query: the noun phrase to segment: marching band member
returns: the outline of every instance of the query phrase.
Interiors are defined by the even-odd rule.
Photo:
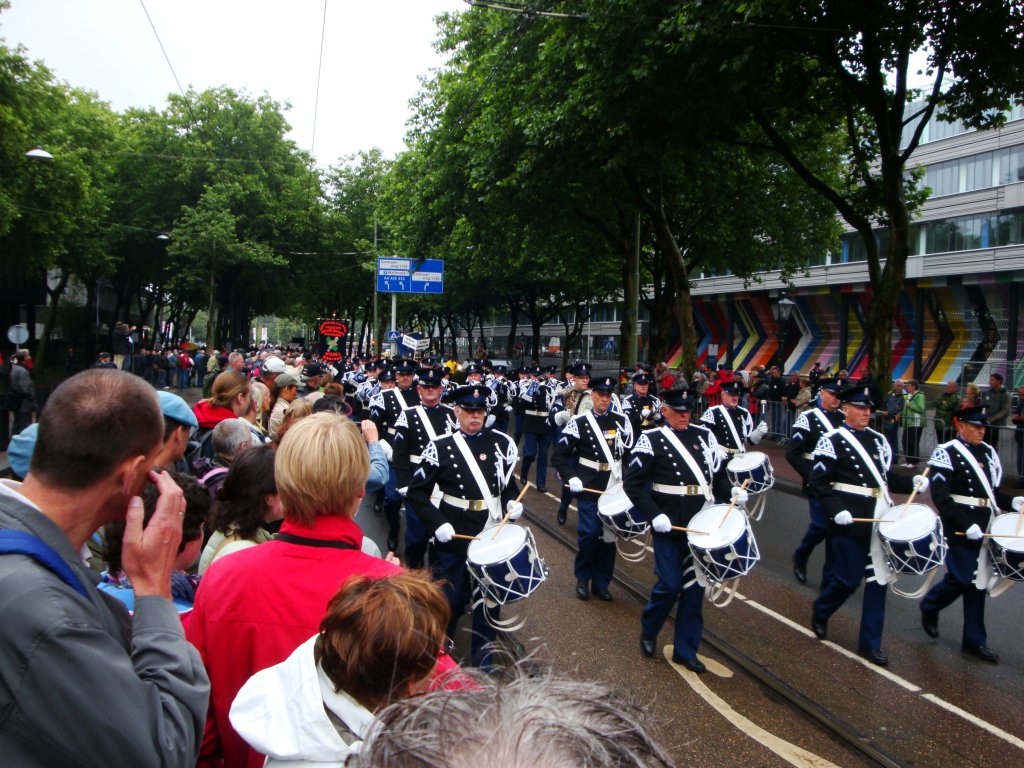
[[[399,495],[405,496],[414,471],[422,461],[422,454],[428,443],[451,432],[457,425],[454,411],[450,406],[441,404],[443,369],[438,367],[417,369],[417,392],[419,404],[401,412],[397,418],[393,443],[393,459]],[[422,567],[430,532],[424,527],[415,510],[410,504],[406,504],[406,517],[404,558],[407,567],[414,568]],[[397,552],[397,541],[393,547],[389,536],[388,549]]]
[[[638,373],[632,377],[633,392],[622,399],[622,411],[631,419],[634,434],[638,436],[640,432],[661,426],[663,419],[661,411],[661,399],[648,393],[653,379],[648,373]]]
[[[794,424],[785,451],[785,458],[801,476],[804,490],[808,497],[810,525],[792,557],[794,575],[800,583],[807,583],[807,562],[815,546],[825,540],[825,560],[822,573],[822,586],[828,580],[831,570],[829,543],[826,539],[828,528],[828,516],[820,501],[808,490],[814,450],[821,437],[844,423],[845,415],[839,408],[840,403],[839,394],[844,384],[838,379],[828,378],[819,381],[819,404],[801,413]]]
[[[484,427],[487,401],[491,393],[487,387],[472,385],[458,388],[453,397],[458,429],[429,443],[424,449],[421,462],[409,485],[407,499],[434,538],[439,571],[452,612],[447,634],[453,638],[459,620],[471,600],[473,588],[467,566],[468,537],[473,537],[499,523],[504,513],[513,521],[522,515],[523,505],[515,499],[518,489],[514,475],[519,453],[511,438],[503,433]],[[487,607],[482,600],[474,605],[472,624],[472,661],[475,666],[490,667],[492,643],[496,637],[496,629],[487,621],[486,610],[494,621],[499,617],[500,606]],[[442,495],[437,508],[430,500],[436,484]]]
[[[382,507],[388,526],[388,541],[397,543],[400,527],[400,514],[402,503],[402,498],[398,491],[397,474],[393,454],[397,420],[403,411],[418,404],[419,397],[413,385],[413,378],[416,366],[413,360],[397,360],[393,370],[383,372],[378,378],[381,385],[381,391],[371,399],[369,407],[369,418],[377,425],[381,447],[389,462],[389,477],[384,489],[384,497]],[[386,384],[390,380],[394,381],[394,386]]]
[[[929,637],[938,638],[938,612],[962,597],[964,617],[961,650],[989,662],[998,663],[999,656],[988,648],[984,614],[989,567],[987,553],[983,546],[983,534],[988,528],[991,514],[998,514],[999,506],[1019,512],[1024,503],[1024,497],[1011,498],[997,489],[1003,474],[997,450],[983,441],[988,423],[983,407],[969,407],[958,410],[952,418],[957,437],[936,447],[929,461],[931,469],[931,496],[939,512],[949,547],[945,561],[946,576],[927,593],[920,605],[922,627]]]
[[[549,412],[549,419],[554,431],[556,443],[560,437],[562,429],[570,419],[593,408],[589,388],[591,368],[588,364],[580,362],[572,366],[567,372],[567,385],[557,390]],[[566,486],[561,489],[560,503],[556,516],[559,525],[564,525],[567,520],[568,509],[573,497],[572,491]],[[576,473],[570,470],[570,476]]]
[[[593,384],[590,397],[592,408],[583,414],[572,417],[565,424],[555,449],[553,461],[560,476],[567,479],[569,490],[577,497],[578,519],[578,552],[575,560],[576,596],[581,600],[588,600],[591,592],[601,600],[610,601],[612,596],[608,588],[613,574],[616,550],[614,540],[605,540],[604,527],[598,515],[596,491],[604,491],[612,479],[622,477],[621,463],[624,455],[632,447],[633,439],[630,422],[624,415],[610,411],[612,393],[616,385],[614,377],[603,377]]]
[[[721,467],[721,457],[714,434],[704,426],[690,423],[696,400],[687,389],[671,389],[662,393],[662,413],[666,425],[640,434],[632,451],[624,481],[625,492],[636,508],[652,526],[656,581],[641,617],[641,651],[647,658],[655,654],[657,636],[674,605],[678,603],[672,660],[695,672],[705,672],[705,665],[696,657],[703,628],[702,607],[704,587],[698,580],[686,533],[672,530],[673,526],[683,527],[710,501],[727,502],[731,497],[744,504],[748,496],[744,489],[731,487]]]
[[[892,504],[887,489],[910,493],[916,484],[920,492],[928,489],[928,479],[920,474],[911,478],[891,473],[892,453],[885,436],[868,427],[873,405],[870,388],[857,386],[843,391],[840,396],[846,423],[822,436],[815,447],[809,485],[810,493],[819,500],[830,521],[828,534],[833,571],[813,605],[811,628],[819,640],[826,637],[828,620],[859,587],[869,563],[872,571],[865,585],[857,652],[873,664],[884,666],[889,662],[881,647],[889,572],[873,522],[863,520],[878,519]]]
[[[494,409],[495,420],[494,428],[509,435],[509,425],[513,409],[512,402],[514,397],[512,385],[506,378],[508,371],[507,367],[503,365],[497,365],[494,369],[492,379],[489,385],[493,390],[497,405]]]
[[[541,492],[545,491],[549,452],[552,431],[548,421],[548,414],[553,391],[546,382],[539,380],[542,370],[538,365],[530,369],[528,380],[519,382],[519,399],[523,408],[523,430],[525,435],[520,482],[526,484],[531,466],[536,460],[537,468],[535,485]]]
[[[722,383],[720,391],[722,403],[708,408],[701,417],[701,423],[714,433],[720,449],[730,456],[745,453],[745,443],[758,444],[768,430],[767,424],[763,420],[755,427],[749,411],[738,404],[744,387],[739,379]]]

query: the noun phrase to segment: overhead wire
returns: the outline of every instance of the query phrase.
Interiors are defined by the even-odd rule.
[[[145,4],[144,0],[139,0],[148,21],[173,77],[182,96],[193,123],[199,123],[192,109],[191,103],[182,86],[167,52],[163,44],[158,32]]]

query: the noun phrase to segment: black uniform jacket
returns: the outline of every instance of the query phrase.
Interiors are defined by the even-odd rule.
[[[663,423],[663,416],[661,411],[662,405],[660,399],[649,394],[642,397],[634,393],[622,399],[622,409],[631,421],[635,436],[642,431],[658,428]],[[649,412],[647,416],[642,415],[644,410],[648,408]]]
[[[396,483],[398,488],[407,487],[411,480],[411,476],[420,463],[423,450],[432,439],[446,435],[458,427],[453,408],[441,403],[429,409],[419,405],[402,412],[395,423],[395,433],[393,441],[393,463],[396,474]],[[429,435],[424,419],[428,421],[433,431],[433,436]]]
[[[600,491],[607,489],[612,470],[608,462],[608,457],[599,440],[605,442],[614,461],[620,462],[633,443],[632,427],[627,417],[610,409],[604,415],[598,415],[595,411],[591,411],[601,432],[600,437],[591,426],[590,418],[585,414],[570,419],[563,428],[553,454],[553,462],[560,476],[566,481],[574,476],[579,477],[584,487]],[[595,498],[594,494],[585,492],[580,496],[591,499]]]
[[[845,428],[823,435],[816,444],[809,485],[811,494],[819,498],[830,519],[829,534],[868,539],[872,533],[872,523],[857,523],[841,526],[834,523],[835,516],[842,511],[848,511],[855,518],[876,518],[876,503],[879,493],[872,496],[834,489],[833,482],[871,489],[879,489],[875,474],[863,461],[860,454],[841,433],[847,433],[860,443],[890,491],[909,494],[913,489],[912,478],[891,472],[891,450],[885,436],[870,428],[859,431]]]
[[[707,500],[703,494],[682,495],[658,491],[654,486],[710,486],[716,503],[727,503],[731,496],[731,486],[728,480],[714,434],[705,427],[691,423],[687,428],[681,431],[665,426],[659,429],[643,432],[637,439],[625,470],[624,487],[626,494],[644,518],[650,522],[660,514],[666,514],[674,526],[687,526],[691,518],[705,506]],[[695,461],[700,471],[697,476],[665,435],[670,430]],[[655,532],[655,536],[682,537],[685,533],[673,531],[666,534]]]
[[[715,435],[720,447],[725,448],[727,453],[735,453],[740,449],[753,431],[753,420],[748,410],[739,406],[730,409],[724,406],[714,406],[706,410],[701,418],[701,424],[711,430]],[[733,438],[733,432],[727,423],[727,419],[733,423],[736,435],[740,441],[738,445]]]
[[[964,532],[975,523],[985,532],[991,517],[996,511],[991,508],[987,492],[971,464],[953,444],[958,443],[972,455],[988,481],[1002,510],[1010,511],[1012,503],[1011,497],[997,489],[1002,477],[1002,467],[997,453],[991,446],[983,442],[973,447],[958,438],[936,447],[929,461],[931,472],[930,494],[942,520],[944,533],[950,546],[957,546],[980,550],[982,540],[972,541],[963,536],[957,536],[955,532]],[[976,500],[978,504],[970,504],[952,499],[953,495]]]
[[[369,406],[369,418],[377,425],[380,439],[386,441],[394,448],[394,437],[398,418],[402,411],[415,406],[419,404],[419,395],[415,388],[401,390],[397,388],[382,390],[372,397]]]
[[[818,407],[806,410],[798,416],[792,428],[790,437],[786,444],[785,457],[792,467],[800,473],[806,490],[806,486],[810,478],[813,462],[805,456],[813,453],[818,442],[823,435],[845,423],[845,417],[841,409],[830,412]],[[822,416],[829,426],[822,425]]]
[[[406,497],[424,524],[430,534],[446,522],[451,523],[456,533],[473,536],[479,535],[488,521],[488,511],[481,503],[481,491],[462,452],[457,446],[453,435],[447,435],[429,443],[423,451],[420,466],[413,474]],[[479,466],[490,497],[500,497],[500,514],[504,516],[507,501],[516,497],[518,493],[515,471],[518,452],[512,438],[502,432],[486,428],[472,436],[459,432],[466,440],[472,460]],[[449,543],[437,545],[439,549],[464,554],[468,548],[469,540],[455,539]],[[430,499],[435,486],[449,499],[442,498],[436,508]],[[463,509],[454,499],[470,502],[470,508]]]

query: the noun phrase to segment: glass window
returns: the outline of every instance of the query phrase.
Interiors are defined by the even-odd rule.
[[[1006,184],[1024,181],[1024,144],[998,150],[995,155],[997,178],[999,184]]]
[[[992,186],[992,152],[987,152],[962,159],[966,172],[966,180],[965,191],[987,188]]]

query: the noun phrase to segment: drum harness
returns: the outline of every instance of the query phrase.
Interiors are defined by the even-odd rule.
[[[738,457],[746,454],[745,444],[737,432],[735,423],[729,413],[728,409],[723,404],[715,407],[720,410],[735,444],[740,447],[734,449],[724,448],[727,453]],[[748,512],[749,517],[753,520],[758,521],[762,518],[768,494],[753,494],[755,498]]]
[[[966,461],[980,481],[987,494],[987,499],[974,499],[970,497],[959,497],[951,494],[951,499],[957,502],[974,506],[988,506],[998,514],[999,510],[995,495],[988,476],[976,459],[963,445],[959,440],[952,440],[948,444],[956,450]],[[989,595],[994,598],[1001,594],[1013,584],[1013,580],[1003,579],[996,574],[991,563],[987,546],[983,545],[980,550],[977,569],[974,584],[976,588],[988,591]],[[975,504],[976,501],[987,501],[986,505]]]

